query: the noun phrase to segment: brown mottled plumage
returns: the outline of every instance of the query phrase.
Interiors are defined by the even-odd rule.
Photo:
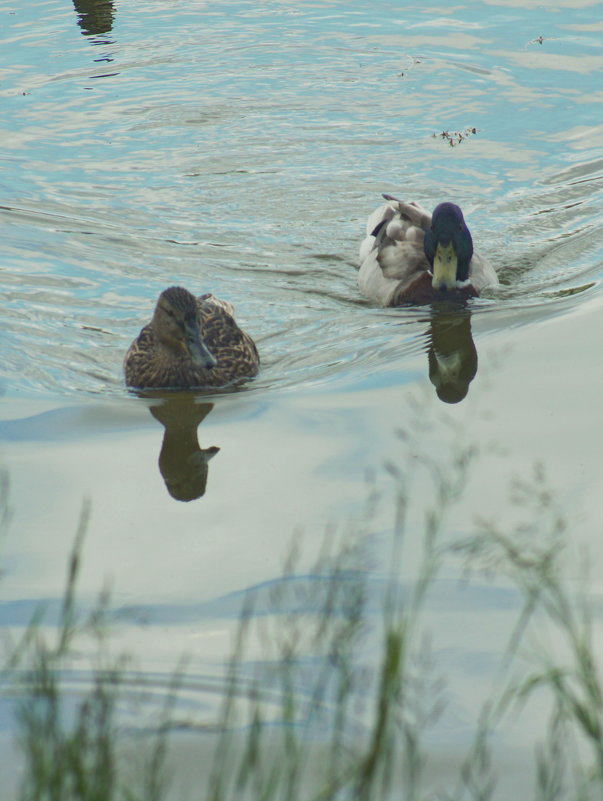
[[[160,294],[151,323],[143,328],[126,353],[124,367],[126,385],[137,388],[168,388],[183,389],[223,387],[258,374],[259,358],[255,344],[249,335],[238,327],[234,319],[234,309],[228,302],[220,300],[209,294],[197,297],[181,287],[170,287]]]

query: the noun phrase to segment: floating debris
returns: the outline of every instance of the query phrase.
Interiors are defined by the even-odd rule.
[[[549,42],[557,39],[560,37],[545,37],[541,35],[526,43],[523,47],[528,47],[532,45],[537,44],[541,45],[545,42]]]
[[[449,145],[452,147],[457,145],[470,136],[476,134],[478,130],[476,127],[469,127],[461,131],[457,131],[451,132],[446,130],[438,134],[436,133],[432,134],[432,138],[441,138],[448,141]]]
[[[407,71],[407,72],[402,71],[398,73],[398,77],[403,77],[408,74],[411,68],[418,64],[421,64],[421,59],[417,58],[413,58]]]

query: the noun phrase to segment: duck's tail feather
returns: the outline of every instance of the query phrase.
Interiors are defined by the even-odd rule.
[[[410,221],[414,225],[425,231],[429,229],[431,225],[431,214],[416,202],[408,202],[402,201],[388,194],[382,194],[383,198],[390,204],[395,204],[394,208],[404,217]]]

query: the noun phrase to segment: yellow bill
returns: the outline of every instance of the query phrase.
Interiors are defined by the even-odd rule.
[[[456,284],[457,268],[457,258],[452,241],[446,247],[439,243],[436,248],[433,265],[433,273],[432,286],[434,290],[444,290],[454,288]]]

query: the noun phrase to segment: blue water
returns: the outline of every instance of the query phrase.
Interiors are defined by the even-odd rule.
[[[2,374],[5,392],[121,394],[120,356],[149,315],[159,290],[174,282],[227,297],[260,344],[265,368],[259,384],[270,387],[336,379],[369,358],[357,351],[368,323],[387,333],[369,343],[389,360],[386,344],[393,322],[387,312],[359,311],[353,264],[365,218],[386,191],[433,206],[446,196],[464,206],[479,246],[499,269],[504,286],[497,309],[549,304],[554,315],[559,291],[596,290],[602,265],[603,234],[599,218],[602,170],[599,79],[603,60],[599,31],[601,3],[546,11],[540,6],[473,2],[450,12],[416,4],[394,12],[386,2],[367,9],[335,3],[288,5],[234,3],[224,9],[210,5],[115,5],[110,31],[80,15],[67,3],[49,2],[1,11],[5,43],[1,50],[3,129],[0,186],[3,228],[1,324],[7,341]],[[477,130],[454,147],[438,134]],[[405,347],[414,348],[410,329]],[[410,311],[403,322],[417,323]]]

